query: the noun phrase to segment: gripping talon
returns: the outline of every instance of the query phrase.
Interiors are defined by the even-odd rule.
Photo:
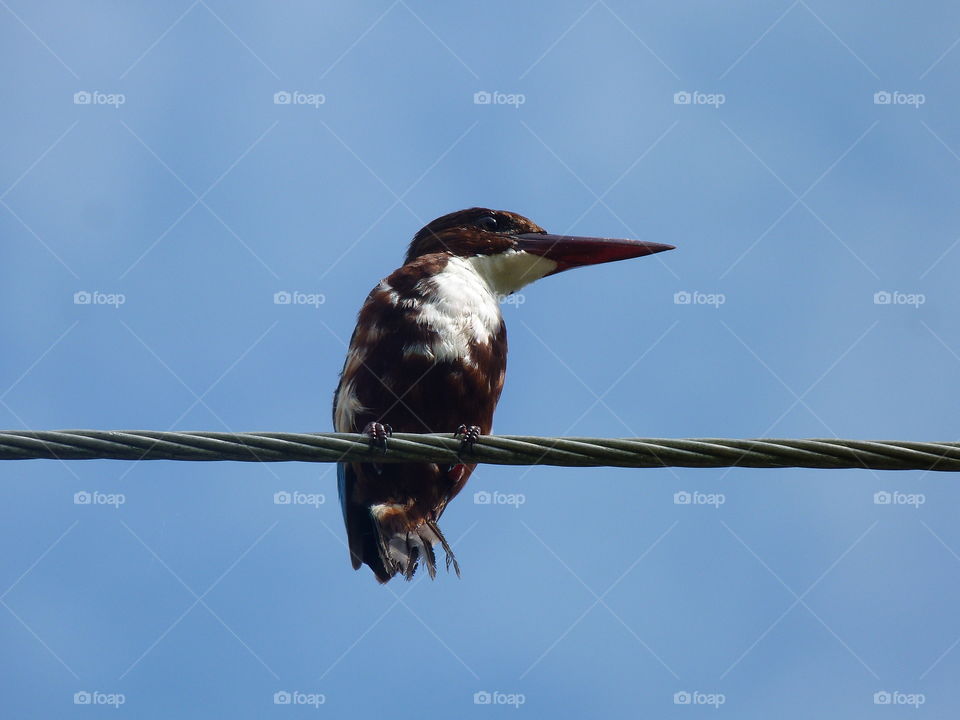
[[[378,422],[370,422],[365,427],[362,432],[369,437],[370,441],[371,447],[380,447],[382,451],[386,455],[387,445],[387,438],[393,435],[393,428],[388,424],[382,424]]]
[[[475,425],[468,426],[462,423],[454,433],[454,438],[462,437],[459,453],[461,454],[465,451],[472,451],[475,444],[479,439],[482,433],[481,428]]]

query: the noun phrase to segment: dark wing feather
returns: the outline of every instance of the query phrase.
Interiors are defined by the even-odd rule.
[[[355,474],[353,468],[347,463],[338,463],[337,470],[339,498],[347,534],[351,563],[354,569],[359,569],[362,563],[363,555],[362,539],[359,528],[356,527],[356,509],[350,507],[349,499],[355,480]]]

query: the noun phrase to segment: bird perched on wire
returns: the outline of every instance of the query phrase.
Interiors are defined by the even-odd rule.
[[[580,266],[616,261],[674,249],[669,245],[638,241],[551,235],[530,220],[510,212],[473,207],[443,216],[424,226],[413,238],[402,266],[380,282],[362,305],[334,399],[334,428],[339,432],[363,433],[384,449],[392,431],[426,433],[451,432],[462,438],[462,449],[471,447],[481,435],[491,433],[494,410],[504,384],[508,340],[499,305],[504,297],[540,278]],[[367,563],[381,584],[399,573],[409,580],[422,560],[432,578],[436,573],[435,543],[445,550],[447,567],[460,568],[437,523],[449,501],[464,487],[476,464],[396,463],[338,463],[338,485],[353,569]]]

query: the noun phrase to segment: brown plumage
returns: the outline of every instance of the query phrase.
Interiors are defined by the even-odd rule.
[[[506,373],[507,336],[498,305],[503,296],[543,276],[575,266],[632,257],[670,248],[650,243],[551,236],[522,215],[474,207],[438,218],[419,231],[412,241],[403,266],[387,277],[370,293],[360,311],[334,401],[334,426],[338,432],[370,433],[372,440],[387,442],[384,432],[456,432],[461,425],[489,435]],[[439,465],[432,463],[341,463],[338,467],[339,488],[353,568],[367,563],[381,583],[399,573],[410,579],[421,561],[435,574],[434,544],[440,544],[459,574],[455,558],[437,523],[448,503],[461,491],[476,466],[472,464]]]

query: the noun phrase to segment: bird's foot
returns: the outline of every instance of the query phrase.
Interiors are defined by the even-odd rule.
[[[459,453],[466,451],[472,451],[475,444],[481,436],[482,432],[480,427],[475,425],[469,425],[461,424],[454,433],[454,438],[462,438]]]
[[[370,440],[371,447],[380,447],[385,455],[387,446],[387,438],[393,435],[393,428],[388,424],[382,424],[378,422],[370,422],[364,428],[362,433],[368,436]]]

